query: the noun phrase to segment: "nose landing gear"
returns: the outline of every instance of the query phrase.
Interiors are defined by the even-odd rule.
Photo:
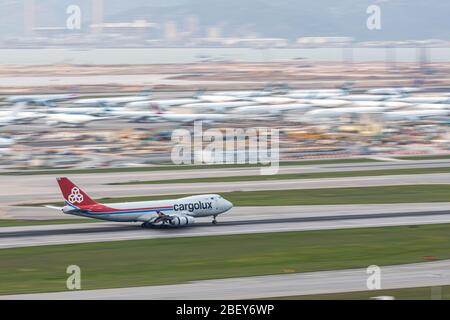
[[[215,224],[213,225],[217,224],[217,220],[216,219],[217,215],[214,215],[213,217],[212,224]]]

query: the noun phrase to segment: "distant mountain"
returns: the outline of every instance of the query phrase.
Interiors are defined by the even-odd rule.
[[[173,21],[177,24],[177,29],[181,31],[187,26],[186,18],[194,15],[198,21],[199,35],[205,35],[207,27],[220,26],[223,36],[237,36],[256,35],[266,37],[280,37],[292,39],[303,36],[353,36],[357,41],[426,39],[435,38],[450,40],[450,31],[448,17],[450,10],[450,1],[434,0],[267,0],[130,0],[126,1],[112,0],[104,0],[105,20],[109,22],[128,21],[139,19],[151,20],[156,22]],[[91,0],[35,0],[37,13],[36,22],[38,26],[64,26],[66,17],[65,8],[70,4],[78,4],[82,9],[84,25],[88,25],[90,20]],[[0,0],[0,11],[2,15],[0,22],[0,37],[19,35],[23,33],[23,0]],[[369,31],[366,26],[367,7],[372,4],[380,5],[382,30]]]

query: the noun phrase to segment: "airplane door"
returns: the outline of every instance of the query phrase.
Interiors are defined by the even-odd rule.
[[[220,210],[219,209],[219,201],[217,200],[220,200],[216,197],[213,197],[212,204],[213,209],[216,211]]]

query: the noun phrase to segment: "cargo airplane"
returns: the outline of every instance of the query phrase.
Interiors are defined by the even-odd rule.
[[[52,206],[47,207],[60,210],[64,213],[79,216],[111,221],[124,222],[142,222],[142,227],[155,227],[159,226],[176,227],[185,226],[193,224],[196,218],[213,217],[212,223],[216,225],[216,217],[220,214],[224,213],[233,207],[231,202],[216,194],[195,195],[176,199],[149,201],[106,204],[99,203],[93,200],[80,188],[74,184],[67,178],[62,177],[57,180],[65,201],[65,206],[60,208]]]

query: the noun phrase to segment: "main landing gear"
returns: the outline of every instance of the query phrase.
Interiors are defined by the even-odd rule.
[[[215,224],[213,225],[217,224],[217,220],[216,219],[217,215],[214,215],[213,217],[212,224]]]

